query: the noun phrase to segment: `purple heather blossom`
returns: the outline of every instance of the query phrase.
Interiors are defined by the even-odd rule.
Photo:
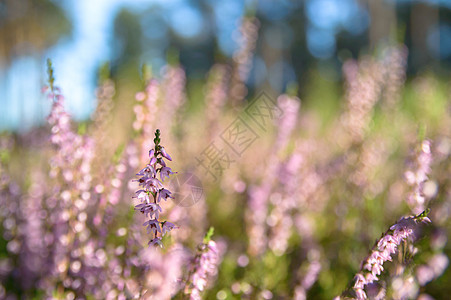
[[[174,197],[170,196],[171,192],[168,190],[163,188],[163,189],[160,190],[158,196],[157,201],[160,202],[161,200],[162,199],[167,200],[167,198],[172,198]]]
[[[417,152],[413,160],[410,164],[409,169],[404,173],[408,185],[412,186],[412,189],[407,198],[407,202],[411,208],[413,213],[419,213],[424,210],[426,199],[423,189],[424,189],[424,183],[428,180],[428,176],[430,172],[430,166],[432,162],[431,147],[431,142],[428,140],[424,140],[421,144],[420,148]]]
[[[163,222],[162,223],[162,234],[164,235],[165,233],[170,231],[175,228],[179,228],[176,225],[170,222],[166,221],[165,221]]]
[[[230,95],[232,98],[232,102],[238,104],[247,95],[247,89],[244,83],[248,78],[251,70],[251,66],[256,46],[260,24],[257,18],[253,17],[244,17],[241,22],[238,32],[234,33],[239,36],[238,43],[238,47],[233,55],[234,67],[230,85]]]
[[[136,192],[137,196],[138,194],[137,198],[141,200],[142,202],[147,204],[150,203],[150,195],[149,197],[150,192],[143,190],[139,190],[137,191]]]
[[[142,203],[135,206],[135,210],[139,210],[140,211],[148,217],[151,218],[152,218],[154,215],[157,220],[159,217],[159,213],[163,211],[162,210],[161,208],[158,204],[152,203]]]
[[[321,269],[321,265],[319,261],[316,259],[310,262],[306,272],[304,275],[302,280],[300,284],[295,288],[294,299],[299,300],[303,300],[307,299],[307,293],[308,291],[313,285],[316,281],[318,277],[319,273]],[[314,256],[318,256],[320,255],[316,255]]]
[[[139,172],[135,175],[140,176],[147,177],[151,177],[156,175],[155,169],[151,166],[152,162],[149,164]]]
[[[359,272],[355,277],[353,288],[356,295],[357,299],[367,299],[367,296],[364,290],[365,286],[379,280],[377,276],[384,270],[383,265],[386,261],[392,261],[391,255],[396,253],[397,247],[405,240],[413,237],[415,229],[419,223],[426,223],[430,222],[429,218],[426,216],[427,212],[422,212],[424,213],[414,216],[401,218],[397,223],[390,227],[390,228],[374,246],[369,256],[365,259]]]
[[[249,199],[248,204],[249,208],[246,213],[247,224],[249,237],[249,251],[251,255],[261,255],[265,250],[268,243],[266,235],[268,221],[269,201],[273,187],[279,176],[278,171],[281,165],[279,157],[281,151],[285,150],[289,142],[289,138],[293,132],[296,126],[300,103],[298,98],[289,96],[284,94],[278,97],[277,101],[283,113],[277,120],[278,124],[277,139],[273,146],[272,153],[268,158],[266,168],[263,174],[261,184],[253,186],[249,189]],[[277,241],[271,245],[276,246]]]
[[[168,176],[175,173],[164,163],[163,157],[171,160],[171,158],[160,144],[160,130],[157,129],[154,140],[155,148],[149,151],[149,162],[137,175],[142,177],[136,180],[143,189],[137,190],[135,198],[139,199],[140,203],[135,206],[135,210],[139,211],[149,218],[142,226],[147,226],[147,234],[151,233],[153,235],[153,239],[149,242],[149,245],[161,245],[161,239],[165,234],[173,229],[178,227],[172,223],[165,221],[160,221],[159,219],[162,209],[160,205],[161,199],[173,198],[170,191],[163,186],[162,182],[157,179],[158,172],[160,172],[160,177],[162,181]]]
[[[204,290],[208,282],[208,277],[216,274],[219,262],[219,251],[217,245],[214,241],[210,240],[207,244],[202,244],[200,248],[200,252],[194,259],[191,265],[191,275],[189,279],[189,284],[187,284],[188,291],[184,291],[190,294],[190,299],[194,300],[201,299],[200,293]]]
[[[143,226],[147,226],[147,232],[148,234],[151,233],[155,235],[158,231],[161,235],[162,233],[160,225],[160,222],[156,219],[152,219],[147,221],[143,224]]]
[[[148,242],[149,247],[150,246],[158,246],[162,247],[162,238],[160,237],[156,237],[152,239]]]
[[[346,61],[343,65],[343,73],[346,80],[346,90],[347,110],[342,117],[342,121],[350,135],[350,138],[355,141],[361,141],[364,137],[366,129],[371,119],[373,108],[379,99],[380,94],[384,77],[382,64],[378,61],[369,58],[365,58],[358,62],[353,60]]]
[[[218,126],[219,117],[226,102],[228,95],[228,87],[230,80],[230,75],[231,71],[229,66],[220,64],[216,64],[212,66],[209,72],[208,79],[206,86],[205,100],[206,106],[206,115],[208,123],[206,127],[209,133],[210,140],[214,138],[214,134],[217,132]]]
[[[135,119],[133,122],[133,127],[137,132],[141,132],[143,140],[150,140],[153,134],[153,129],[156,118],[154,117],[157,115],[156,110],[158,109],[156,104],[160,90],[160,85],[157,80],[153,79],[149,79],[147,83],[145,90],[136,94],[135,98],[137,101],[133,109],[135,115]],[[146,143],[142,143],[142,147],[140,155],[142,160],[144,159],[148,148]]]
[[[385,84],[385,88],[383,92],[384,100],[389,107],[393,107],[395,103],[399,102],[402,87],[405,81],[406,75],[406,69],[408,53],[408,48],[404,45],[396,45],[398,46],[391,47],[385,50],[385,54],[382,62],[383,66],[384,78]]]
[[[139,185],[143,187],[150,192],[155,193],[163,186],[161,182],[158,179],[154,178],[149,178],[143,177],[138,180],[134,180],[139,182]]]
[[[170,161],[172,161],[172,159],[169,154],[168,154],[164,148],[165,147],[161,147],[160,150],[162,156]]]
[[[171,168],[164,166],[160,171],[160,175],[161,181],[164,181],[167,176],[168,179],[170,175],[174,173]]]

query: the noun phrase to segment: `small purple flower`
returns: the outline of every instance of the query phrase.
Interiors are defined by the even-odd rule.
[[[170,222],[166,221],[165,220],[162,224],[162,234],[164,235],[165,233],[170,231],[175,228],[179,228],[176,225]]]
[[[390,253],[392,253],[391,254],[396,252],[397,244],[399,244],[399,241],[395,239],[392,235],[386,235],[379,241],[377,246],[379,250],[384,249]]]
[[[151,233],[155,235],[158,231],[160,234],[162,233],[160,225],[160,222],[156,219],[152,219],[147,221],[143,224],[143,226],[147,226],[147,232],[148,234]]]
[[[365,276],[366,284],[373,283],[371,282],[377,281],[380,279],[375,275],[372,273],[367,273]]]
[[[150,246],[158,246],[162,247],[162,238],[160,237],[156,237],[152,239],[148,242],[149,247]]]
[[[156,176],[156,173],[154,168],[149,164],[144,168],[141,171],[135,175],[139,176],[148,177]]]
[[[169,178],[170,175],[174,174],[174,173],[171,168],[164,166],[160,171],[160,177],[163,182],[167,176]]]
[[[168,154],[164,148],[165,147],[161,147],[160,151],[163,157],[164,157],[170,161],[172,161],[172,159],[169,154]]]
[[[146,203],[150,203],[150,201],[149,192],[148,192],[144,190],[138,190],[137,192],[136,190],[137,198],[141,200],[141,202]]]
[[[424,218],[421,218],[420,222],[426,224],[433,222],[427,217],[422,217]]]
[[[366,280],[364,276],[360,273],[358,273],[357,275],[356,273],[355,279],[354,288],[358,288],[363,289],[364,285],[366,284]]]
[[[162,167],[166,167],[166,165],[165,161],[161,158],[159,160],[158,158],[158,162]]]
[[[169,190],[163,188],[163,189],[160,190],[158,196],[158,202],[160,202],[163,198],[166,202],[167,198],[173,198],[171,195],[170,197],[171,193]]]
[[[144,187],[150,191],[154,192],[154,193],[158,191],[162,186],[162,184],[158,179],[154,178],[147,178],[146,181],[141,184]]]
[[[142,203],[135,206],[135,210],[138,210],[145,214],[147,217],[152,218],[155,214],[155,219],[157,219],[159,218],[159,214],[162,210],[160,206],[158,204],[152,203]]]
[[[361,300],[362,299],[367,299],[367,295],[366,294],[363,290],[364,289],[355,289],[357,299]]]

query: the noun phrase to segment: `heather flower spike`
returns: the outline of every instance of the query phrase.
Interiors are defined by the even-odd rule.
[[[149,218],[143,225],[147,227],[147,232],[151,234],[154,237],[148,242],[149,246],[153,245],[162,247],[162,238],[165,234],[173,229],[179,228],[174,224],[167,221],[160,221],[159,217],[162,210],[160,204],[162,199],[173,198],[170,191],[163,186],[162,181],[174,173],[171,168],[166,166],[164,159],[172,160],[169,155],[160,144],[160,130],[157,128],[154,139],[155,147],[149,151],[149,163],[140,171],[136,175],[141,177],[137,180],[141,188],[135,192],[136,194],[135,198],[139,199],[141,203],[135,206],[135,210],[139,211],[144,214]],[[161,182],[158,178],[158,172],[160,174]]]
[[[400,245],[406,240],[413,237],[416,226],[420,223],[430,223],[431,221],[427,216],[431,210],[429,208],[417,215],[408,217],[403,217],[396,223],[389,228],[375,244],[367,258],[362,262],[360,271],[356,274],[352,288],[357,299],[366,299],[368,298],[365,291],[365,286],[378,281],[381,274],[384,269],[383,264],[387,261],[392,261],[392,255],[397,252],[397,247]]]
[[[217,272],[218,265],[220,260],[220,254],[216,243],[211,238],[214,232],[214,228],[211,227],[203,239],[203,243],[199,245],[197,253],[190,265],[190,270],[185,288],[185,294],[189,295],[189,300],[198,300],[202,299],[201,292],[205,290],[209,277],[214,276]]]

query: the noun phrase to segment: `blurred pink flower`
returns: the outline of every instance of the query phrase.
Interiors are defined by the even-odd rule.
[[[378,240],[368,256],[362,263],[359,273],[355,276],[353,288],[356,295],[357,299],[366,299],[367,296],[364,290],[365,286],[378,280],[378,276],[384,270],[383,265],[386,261],[392,261],[391,255],[396,253],[397,247],[405,240],[413,237],[415,229],[419,223],[428,222],[429,218],[426,215],[428,211],[418,215],[409,217],[402,217],[396,224],[392,225],[388,231],[384,233],[382,237]]]

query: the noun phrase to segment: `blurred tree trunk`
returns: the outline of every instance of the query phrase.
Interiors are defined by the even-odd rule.
[[[419,2],[413,2],[411,9],[411,36],[412,44],[411,51],[413,67],[421,66],[431,62],[433,57],[428,49],[428,35],[431,29],[436,25],[438,25],[439,17],[439,10],[437,6]]]
[[[393,42],[395,39],[394,33],[395,35],[397,27],[396,9],[395,4],[388,1],[378,0],[377,1],[371,0],[366,0],[370,16],[369,39],[369,45],[370,49],[375,49],[380,43],[384,43]]]

